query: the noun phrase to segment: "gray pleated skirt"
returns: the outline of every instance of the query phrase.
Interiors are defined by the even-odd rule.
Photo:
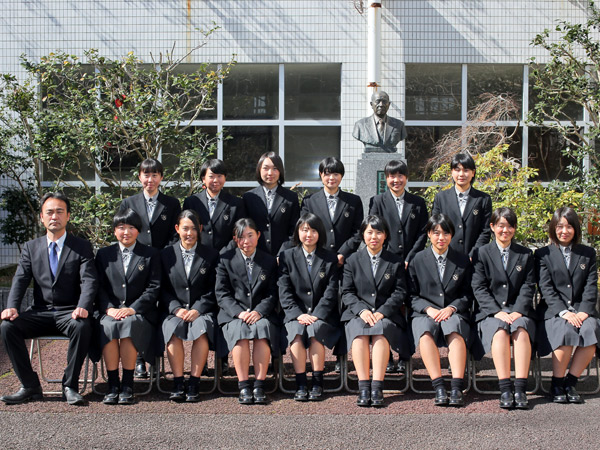
[[[545,332],[546,343],[539,345],[539,351],[542,357],[562,346],[568,346],[585,347],[598,344],[600,341],[600,328],[597,317],[589,317],[585,320],[580,328],[576,328],[564,319],[560,317],[554,317],[544,321],[544,329],[539,331]]]
[[[447,343],[446,336],[452,333],[457,333],[461,335],[468,347],[470,334],[470,325],[466,320],[457,314],[454,314],[445,321],[436,323],[430,316],[420,316],[412,318],[412,329],[415,345],[418,345],[420,339],[424,333],[429,332],[432,336],[438,347],[447,347]]]
[[[347,342],[347,351],[350,351],[354,339],[359,336],[370,336],[383,335],[388,341],[391,348],[399,354],[401,359],[407,360],[411,357],[409,337],[406,330],[387,318],[383,318],[372,327],[359,317],[355,317],[345,323],[345,334]]]
[[[488,317],[478,322],[478,331],[480,339],[484,349],[485,353],[490,353],[493,338],[498,330],[502,329],[511,334],[517,331],[518,328],[523,328],[529,335],[532,346],[534,342],[536,334],[536,325],[534,320],[523,315],[511,324],[510,324],[494,317]]]
[[[223,335],[227,344],[227,346],[230,352],[239,340],[267,339],[269,341],[272,353],[278,355],[279,353],[279,334],[277,326],[267,319],[263,318],[259,319],[256,323],[249,325],[240,319],[236,318],[222,326]]]
[[[136,314],[120,320],[115,320],[112,316],[105,315],[99,320],[100,326],[101,344],[102,348],[112,340],[117,339],[131,338],[133,344],[140,355],[145,359],[151,361],[154,354],[153,349],[153,342],[154,326],[140,314]]]
[[[167,344],[172,337],[175,336],[184,341],[194,341],[203,335],[206,334],[210,344],[214,343],[214,330],[215,332],[214,318],[214,314],[202,314],[192,322],[186,322],[175,315],[170,315],[166,317],[162,324],[162,330],[165,344]]]
[[[336,345],[341,335],[341,330],[338,328],[320,319],[309,325],[303,325],[298,322],[298,320],[293,320],[285,324],[285,330],[288,347],[296,337],[297,335],[301,336],[305,348],[308,348],[310,344],[310,338],[314,338],[323,345],[331,349]]]

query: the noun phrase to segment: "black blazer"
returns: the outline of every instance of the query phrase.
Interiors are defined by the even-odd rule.
[[[425,201],[422,197],[405,192],[404,197],[404,204],[402,212],[402,220],[398,215],[398,211],[395,199],[391,191],[387,191],[371,198],[369,209],[369,214],[377,215],[383,218],[389,226],[390,235],[387,240],[388,250],[401,256],[404,260],[409,262],[416,254],[424,248],[427,238],[425,230],[429,216],[426,206]]]
[[[535,264],[538,284],[542,297],[542,301],[539,306],[540,313],[545,320],[556,316],[562,311],[572,307],[578,312],[584,312],[591,316],[597,316],[596,306],[598,291],[597,283],[598,279],[597,271],[596,254],[595,249],[578,243],[572,246],[569,268],[566,267],[562,253],[558,246],[552,244],[535,251]]]
[[[19,311],[22,300],[31,281],[33,280],[33,302],[32,309],[44,310],[55,309],[59,311],[71,310],[80,307],[85,309],[92,313],[98,285],[93,252],[90,242],[67,233],[58,264],[56,277],[53,282],[50,268],[47,239],[45,235],[39,238],[29,241],[24,245],[19,263],[13,279],[7,302],[7,308],[15,308]]]
[[[108,308],[130,307],[153,323],[157,322],[157,304],[159,296],[161,281],[161,269],[159,253],[157,249],[142,244],[137,242],[134,248],[126,274],[124,273],[122,259],[119,245],[115,244],[98,250],[96,257],[96,265],[98,273],[99,286],[98,293],[98,309],[101,316],[105,314]]]
[[[301,246],[288,249],[281,254],[279,262],[279,298],[284,314],[284,323],[297,319],[301,314],[308,313],[324,321],[334,325],[339,322],[338,304],[339,274],[338,261],[336,255],[328,251],[321,249],[316,250],[313,257],[312,269],[309,275],[303,250]]]
[[[477,248],[490,242],[491,231],[490,226],[492,210],[492,202],[489,195],[471,187],[464,213],[461,217],[459,205],[454,186],[450,187],[452,188],[438,192],[434,199],[432,210],[432,215],[442,213],[448,215],[452,221],[455,227],[455,234],[452,239],[450,246],[459,252],[468,254],[472,259]]]
[[[190,278],[186,277],[180,243],[166,247],[161,253],[163,276],[163,284],[160,299],[162,308],[169,314],[175,314],[178,309],[196,309],[201,315],[217,311],[216,297],[214,293],[215,279],[215,273],[219,255],[217,251],[198,243],[195,250],[195,254],[190,271]]]
[[[356,251],[360,245],[361,241],[359,234],[359,229],[364,217],[363,207],[362,202],[359,196],[340,190],[335,213],[333,221],[331,220],[325,194],[323,188],[317,192],[304,198],[302,202],[301,213],[310,212],[316,215],[323,221],[327,234],[327,241],[325,247],[328,250],[341,254],[346,258]]]
[[[300,214],[300,207],[298,197],[296,193],[281,186],[276,187],[275,195],[270,214],[267,209],[265,193],[261,185],[243,194],[244,205],[248,216],[254,220],[261,235],[259,239],[258,247],[276,257],[283,244],[289,241],[293,235],[295,226]]]
[[[219,309],[217,320],[220,325],[230,322],[243,311],[256,311],[273,323],[278,324],[278,319],[275,309],[278,303],[277,292],[277,263],[275,257],[259,249],[256,250],[252,275],[252,282],[250,283],[247,275],[245,261],[239,249],[235,248],[227,251],[222,254],[217,268],[215,292]]]
[[[494,315],[503,309],[513,312],[518,312],[525,316],[533,317],[533,299],[535,292],[534,258],[531,250],[512,242],[510,246],[508,264],[505,272],[500,252],[495,240],[480,248],[474,270],[472,285],[477,304],[476,313],[476,320],[479,321]]]
[[[244,205],[242,199],[234,196],[222,190],[219,195],[217,204],[212,218],[210,217],[206,193],[204,190],[185,199],[183,205],[183,209],[191,209],[198,213],[203,228],[200,237],[200,243],[219,251],[228,245],[232,239],[233,229],[234,225],[237,220],[246,216]]]
[[[429,307],[440,309],[450,306],[456,307],[456,313],[465,320],[469,320],[469,309],[472,303],[471,278],[472,274],[472,267],[468,256],[449,248],[447,256],[443,279],[439,279],[438,264],[431,248],[426,248],[417,254],[409,264],[409,285],[412,310],[412,317],[418,317],[427,316],[425,309]]]
[[[381,253],[375,277],[372,273],[370,257],[367,249],[363,248],[348,258],[344,265],[342,288],[342,299],[345,309],[342,314],[341,321],[346,322],[357,316],[365,309],[370,309],[373,313],[378,312],[402,327],[406,329],[406,321],[402,309],[407,299],[407,291],[405,277],[404,261],[399,256],[384,249]]]
[[[130,208],[140,215],[142,222],[142,229],[139,234],[137,240],[141,244],[159,249],[161,249],[178,239],[175,229],[177,218],[182,209],[179,200],[159,192],[152,219],[150,222],[148,219],[147,208],[143,192],[124,199],[120,207],[120,211]]]

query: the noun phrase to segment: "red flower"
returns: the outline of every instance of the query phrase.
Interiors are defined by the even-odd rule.
[[[117,108],[120,108],[121,107],[123,103],[121,99],[120,98],[116,98],[115,100],[115,104]]]

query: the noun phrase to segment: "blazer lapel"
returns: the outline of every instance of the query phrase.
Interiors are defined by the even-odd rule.
[[[150,223],[147,212],[147,207],[145,197],[142,192],[140,195],[134,196],[132,200],[135,205],[136,210],[144,213],[139,214],[142,221],[143,228],[150,228]],[[158,201],[157,204],[158,206]],[[156,211],[156,206],[155,209]]]
[[[221,199],[221,194],[220,194],[212,217],[211,220],[214,223],[212,224],[216,223],[220,216],[223,212],[227,206],[226,202]]]
[[[56,273],[53,284],[54,285],[59,277],[61,271],[67,258],[68,258],[71,251],[70,245],[69,244],[71,239],[69,234],[67,234],[61,253],[60,258],[58,262]],[[48,268],[49,266],[49,258],[46,254],[46,259],[48,262]]]
[[[279,191],[281,187],[282,186],[278,186],[274,193],[274,197],[273,202],[269,215],[272,219],[275,216],[283,200],[283,196],[281,195]]]
[[[371,136],[375,142],[379,141],[380,139],[378,132],[375,125],[375,116],[373,113],[366,122],[366,128]]]
[[[323,259],[318,254],[316,250],[313,257],[313,262],[310,276],[313,283],[313,288],[314,286],[315,288],[319,281],[320,276],[319,278],[318,274],[321,272],[321,268],[324,264]]]
[[[475,205],[478,201],[473,192],[473,191],[472,187],[471,190],[467,198],[467,201],[463,214],[462,213],[463,218],[467,218],[471,212],[474,208]],[[456,199],[457,205],[458,203],[458,199]],[[460,207],[459,210],[460,212]]]
[[[574,274],[574,273],[578,267],[581,256],[579,253],[574,253],[576,252],[571,251],[570,261],[568,271],[571,278],[571,280]],[[562,251],[561,253],[561,258],[562,256]],[[564,262],[564,257],[563,260]]]
[[[447,256],[446,261],[442,283],[444,290],[446,289],[450,281],[453,277],[455,273],[456,267],[456,266],[450,257],[450,249],[449,252]]]
[[[123,281],[125,278],[125,274],[122,257],[119,244],[115,244],[112,248],[111,253],[112,253],[109,257],[111,261],[115,261],[114,265],[118,274]]]
[[[181,279],[186,286],[189,282],[187,278],[185,272],[185,267],[181,250],[180,241],[173,246],[174,253],[175,259],[175,271]],[[190,272],[191,277],[193,277],[193,263]]]
[[[316,215],[320,217],[324,223],[326,228],[330,228],[333,224],[331,217],[329,213],[328,203],[324,189],[314,195],[316,196],[315,208],[319,211]]]
[[[293,255],[293,260],[300,274],[303,279],[314,279],[315,265],[316,262],[315,255],[313,255],[313,266],[310,275],[308,271],[306,261],[302,247],[299,246],[294,248]]]
[[[383,217],[387,217],[390,222],[389,225],[391,230],[397,229],[401,224],[401,222],[396,204],[395,198],[389,190],[384,193],[383,201],[384,209],[389,213]],[[404,208],[406,210],[406,202]],[[404,216],[404,209],[403,211],[403,218]]]
[[[334,217],[332,222],[337,224],[337,222],[342,215],[346,210],[348,206],[347,202],[345,200],[344,192],[340,190],[339,190],[338,194],[338,198],[335,212]]]
[[[152,218],[150,222],[151,222],[153,225],[161,214],[165,207],[164,203],[162,203],[162,198],[163,194],[159,192],[157,199],[156,205],[153,214]]]
[[[376,286],[379,286],[382,280],[383,276],[386,272],[390,264],[389,262],[380,257],[376,272],[374,278]]]
[[[447,278],[450,271],[448,265],[448,258],[446,258],[446,267],[445,267],[443,280],[440,280],[439,273],[438,264],[436,253],[435,256],[433,250],[429,249],[426,254],[425,263],[429,266],[429,270],[433,275],[433,277],[439,285],[443,287],[444,285],[443,281],[450,278]]]
[[[521,255],[515,252],[511,249],[509,249],[509,254],[506,272],[506,273],[510,278],[510,276],[517,265],[519,265],[522,269],[522,264],[520,263],[521,259]]]
[[[372,271],[371,257],[370,254],[365,247],[361,252],[362,252],[359,257],[360,258],[360,262],[359,266],[365,275],[364,279],[369,280],[375,288],[375,278]]]
[[[406,201],[406,197],[405,195],[404,207],[403,205],[402,216],[402,225],[406,225],[407,222],[412,210],[413,206],[413,204]]]
[[[131,279],[136,270],[137,270],[141,256],[137,253],[135,247],[134,250],[132,254],[131,259],[129,263],[128,268],[126,275],[127,279]],[[142,265],[142,269],[143,271],[143,267]]]

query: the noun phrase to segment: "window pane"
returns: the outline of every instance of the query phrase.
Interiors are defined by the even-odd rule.
[[[446,64],[406,64],[406,120],[461,120],[461,66]]]
[[[285,66],[285,119],[340,119],[341,68],[339,64],[291,64]]]
[[[188,64],[180,64],[173,70],[176,75],[183,74],[190,76],[197,72],[199,73],[197,75],[201,80],[204,74],[212,70],[215,71],[219,68],[214,65]],[[217,119],[216,98],[217,94],[217,90],[216,86],[209,100],[206,104],[206,107],[210,107],[212,109],[200,111],[196,117],[196,120]],[[185,105],[184,101],[188,99],[181,99],[180,105],[186,108],[187,113],[184,115],[186,119],[192,118],[195,112],[193,109],[202,99],[202,91],[191,91],[191,105]],[[185,78],[180,81],[176,79],[172,81],[175,86],[180,84],[187,85]],[[181,89],[174,88],[174,93],[179,94]]]
[[[568,102],[563,109],[563,114],[558,116],[558,120],[567,120],[571,119],[578,120],[583,120],[583,108],[579,105],[573,102]],[[534,108],[540,100],[537,90],[534,89],[535,80],[532,73],[530,77],[529,88],[529,107],[531,111]],[[543,65],[539,66],[532,66],[530,73],[536,68],[543,71]],[[547,80],[543,80],[545,85],[549,85],[551,83]],[[561,102],[568,100],[562,98]],[[544,120],[552,120],[547,118]]]
[[[511,117],[505,118],[502,120],[517,119],[521,116],[522,100],[523,72],[523,66],[519,65],[476,64],[468,66],[468,94],[467,98],[469,112],[485,100],[480,97],[484,94],[491,94],[495,96],[511,97],[519,106],[518,112],[513,113]]]
[[[529,135],[528,156],[529,166],[539,169],[538,181],[568,180],[570,176],[567,171],[567,167],[574,162],[571,158],[564,156],[562,152],[567,146],[567,141],[557,131],[545,128],[529,128]]]
[[[409,181],[431,181],[431,176],[435,168],[426,166],[433,153],[433,148],[436,142],[440,140],[446,133],[456,129],[456,127],[435,127],[407,127],[407,131],[408,135],[405,146],[406,156],[409,173]]]
[[[162,163],[165,169],[165,179],[170,179],[172,174],[178,167],[180,163],[180,156],[183,151],[195,148],[203,148],[208,151],[213,146],[213,150],[210,155],[206,155],[207,159],[216,157],[217,133],[217,126],[205,126],[203,127],[191,127],[186,130],[186,135],[181,137],[175,142],[165,142],[162,149]],[[189,170],[183,173],[185,180],[189,180]],[[203,133],[201,134],[196,134],[197,138],[193,139],[193,133]]]
[[[264,153],[271,151],[278,152],[278,127],[262,126],[254,127],[228,127],[225,133],[226,138],[223,143],[223,154],[228,173],[227,178],[232,181],[254,181],[256,178],[256,165],[260,156]]]
[[[341,127],[286,127],[285,136],[285,156],[286,180],[319,181],[318,167],[321,160],[328,156],[340,157],[340,151]]]
[[[241,64],[233,67],[228,77],[223,82],[223,106],[225,119],[278,119],[278,69],[277,65]]]

